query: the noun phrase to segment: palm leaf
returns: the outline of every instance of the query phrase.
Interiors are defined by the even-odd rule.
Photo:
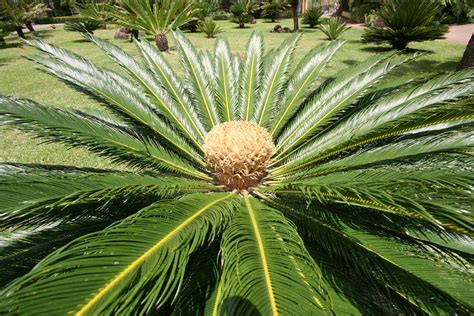
[[[43,226],[37,229],[30,229],[23,231],[4,231],[0,237],[0,289],[13,280],[24,275],[32,269],[39,261],[58,248],[79,237],[96,231],[100,231],[111,224],[120,217],[119,216],[107,218],[105,216],[99,219],[93,219],[79,220],[69,224],[66,223]]]
[[[268,62],[270,66],[266,67],[259,89],[259,93],[255,105],[255,111],[253,119],[261,126],[268,126],[273,113],[278,110],[278,103],[280,100],[280,94],[283,92],[284,86],[287,80],[290,63],[292,59],[293,53],[297,43],[301,37],[301,34],[294,34],[283,43],[278,51],[269,58]]]
[[[209,179],[206,175],[198,171],[185,161],[167,150],[152,140],[141,139],[132,131],[78,111],[72,112],[45,106],[26,100],[22,100],[5,97],[0,97],[0,123],[7,125],[15,126],[20,129],[33,133],[37,136],[52,141],[60,141],[71,146],[77,146],[84,147],[103,156],[109,157],[115,162],[121,162],[133,166],[173,172],[203,179]]]
[[[399,160],[437,153],[462,152],[468,152],[473,145],[472,123],[432,131],[427,131],[415,134],[408,134],[402,137],[398,137],[392,138],[389,142],[385,141],[367,149],[363,147],[348,156],[326,162],[319,165],[306,172],[306,176],[310,175],[314,176],[338,170],[346,170],[352,168],[359,168],[373,164]],[[276,168],[270,173],[276,175],[289,174],[298,169],[307,168],[313,164],[312,160],[305,161],[303,160],[290,167],[290,163],[280,168]]]
[[[472,282],[469,278],[470,263],[459,255],[412,239],[407,235],[403,237],[371,234],[364,229],[351,228],[340,221],[335,225],[330,224],[326,219],[318,217],[319,210],[315,209],[310,210],[282,208],[281,204],[271,204],[277,207],[297,223],[303,235],[319,252],[323,251],[333,265],[338,262],[341,268],[345,267],[355,272],[356,276],[372,282],[381,284],[405,301],[405,308],[413,304],[411,312],[417,312],[421,309],[426,313],[464,313],[472,309],[471,302],[467,294],[467,290]]]
[[[103,218],[119,216],[124,217],[157,200],[176,197],[186,193],[199,192],[207,192],[214,187],[199,181],[163,176],[158,180],[152,175],[138,175],[126,172],[118,172],[60,167],[31,166],[2,164],[0,168],[0,220],[0,227],[12,229],[22,227],[34,228],[43,225],[55,225],[58,221],[63,222],[91,218]]]
[[[461,72],[440,76],[416,87],[393,94],[374,103],[339,124],[333,129],[319,137],[298,153],[298,162],[309,156],[313,157],[313,161],[324,159],[349,149],[378,140],[440,124],[463,122],[474,119],[472,102],[457,102],[448,106],[447,103],[462,97],[466,98],[474,92],[474,85],[468,82],[474,77],[474,71],[468,70]],[[289,157],[290,161],[295,157]]]
[[[399,212],[406,216],[420,217],[434,225],[444,224],[451,229],[458,227],[468,233],[473,233],[471,209],[472,199],[470,194],[471,184],[474,180],[471,175],[473,170],[453,166],[444,170],[439,170],[438,168],[428,169],[421,167],[417,170],[416,165],[407,168],[391,166],[335,173],[306,180],[296,180],[287,185],[283,185],[281,191],[275,186],[265,190],[286,194],[298,191],[310,201],[331,202],[362,206],[376,209],[386,212]]]
[[[263,38],[260,33],[253,32],[247,44],[246,51],[242,65],[240,106],[242,119],[246,121],[250,121],[254,114],[254,108],[256,101],[256,92],[260,87],[262,78],[263,56]]]
[[[206,133],[204,127],[200,121],[196,112],[182,82],[158,49],[150,44],[146,41],[136,41],[137,46],[145,61],[147,66],[159,80],[164,88],[171,93],[173,99],[179,103],[181,111],[184,113],[187,120],[187,124],[194,127],[193,129],[199,137],[200,141],[204,141]]]
[[[233,60],[228,41],[222,38],[218,38],[216,41],[215,54],[215,65],[214,67],[216,71],[216,104],[219,110],[221,119],[223,121],[231,121],[235,120],[238,109],[237,107],[238,103],[238,91],[236,83],[235,73],[233,67]]]
[[[328,62],[342,45],[344,42],[338,41],[334,41],[326,45],[320,45],[312,50],[302,59],[289,79],[288,84],[282,98],[281,106],[278,109],[275,122],[271,126],[271,134],[277,136],[281,130],[286,124],[289,119],[297,110],[303,99],[307,96],[309,88],[313,85],[317,78]]]
[[[305,141],[310,137],[324,130],[334,119],[367,91],[371,87],[378,82],[388,73],[402,64],[413,58],[412,56],[408,57],[401,57],[395,56],[390,58],[390,55],[386,54],[369,59],[365,62],[350,69],[328,85],[321,91],[313,97],[305,107],[287,126],[276,141],[278,154],[274,160],[278,161],[280,157]]]
[[[185,69],[187,83],[188,83],[190,87],[189,92],[199,107],[199,112],[206,128],[210,129],[220,122],[213,96],[210,89],[210,84],[201,61],[197,52],[188,39],[180,32],[177,31],[173,33],[175,39],[181,62]]]
[[[54,58],[52,59],[37,57],[30,58],[33,60],[47,67],[48,71],[63,80],[74,85],[80,89],[85,90],[87,94],[91,94],[98,97],[100,101],[104,101],[112,111],[127,122],[138,128],[144,134],[149,134],[159,136],[161,143],[169,148],[180,153],[189,159],[203,165],[202,160],[194,149],[164,121],[160,118],[156,112],[156,108],[151,100],[146,95],[145,91],[136,88],[130,80],[116,73],[106,69],[95,66],[86,60],[69,52],[38,40],[34,42],[29,42],[32,46],[36,47]]]
[[[325,312],[327,307],[326,294],[319,269],[307,252],[293,225],[284,218],[280,213],[245,195],[245,204],[233,220],[228,230],[224,233],[222,242],[223,270],[223,294],[220,312],[233,315],[262,314],[268,315],[291,314],[310,314],[316,311]]]
[[[145,90],[147,94],[154,102],[156,109],[164,112],[169,120],[173,122],[187,138],[189,141],[193,142],[196,147],[202,150],[202,147],[198,137],[193,129],[192,125],[189,125],[187,119],[180,110],[180,107],[167,90],[163,88],[160,81],[147,69],[143,67],[128,54],[118,47],[102,39],[89,35],[85,36],[100,48],[110,57],[116,61],[134,80],[137,84]]]
[[[207,195],[191,195],[174,202],[159,202],[133,216],[98,233],[85,236],[76,240],[47,257],[28,274],[12,283],[1,292],[0,310],[4,312],[57,314],[74,313],[78,315],[101,313],[107,314],[145,312],[160,307],[167,301],[182,282],[189,256],[200,246],[213,240],[218,233],[227,225],[232,212],[233,192]]]
[[[212,315],[214,308],[215,300],[220,277],[220,271],[217,260],[219,249],[218,244],[214,244],[209,247],[204,249],[200,249],[190,260],[188,267],[187,276],[183,283],[175,304],[173,304],[173,311],[172,315]]]

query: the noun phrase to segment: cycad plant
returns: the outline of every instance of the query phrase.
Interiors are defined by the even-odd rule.
[[[135,30],[142,31],[145,33],[152,34],[155,38],[155,42],[160,51],[166,51],[170,48],[166,35],[170,30],[174,30],[187,23],[193,20],[198,12],[197,2],[184,0],[155,0],[151,1],[133,0],[117,0],[117,4],[110,13],[116,24]]]
[[[324,13],[320,8],[314,8],[307,10],[303,15],[303,20],[302,24],[309,25],[310,28],[313,28],[319,24],[320,20]]]
[[[369,42],[380,43],[389,42],[393,49],[401,50],[406,48],[409,42],[415,41],[419,42],[444,38],[443,37],[449,26],[436,23],[436,17],[442,9],[441,5],[437,1],[425,0],[386,0],[377,14],[384,24],[384,27],[379,27],[371,26],[366,29],[362,37],[363,42]]]
[[[206,17],[201,21],[199,21],[198,26],[198,30],[201,32],[205,33],[207,38],[215,38],[217,34],[223,32],[222,28],[219,26],[217,24],[213,19],[212,17]]]
[[[199,53],[182,33],[175,32],[175,39],[184,75],[178,75],[157,48],[145,41],[135,41],[143,64],[109,42],[89,35],[86,36],[122,67],[123,73],[100,67],[79,56],[39,40],[30,42],[45,54],[31,58],[54,75],[102,102],[109,114],[100,115],[52,107],[16,97],[0,97],[0,119],[3,124],[27,131],[47,141],[83,147],[133,171],[88,169],[65,166],[2,164],[0,170],[0,224],[3,230],[0,272],[3,289],[0,293],[0,313],[24,315],[133,315],[137,314],[194,315],[437,314],[467,314],[473,312],[472,269],[472,240],[473,120],[474,69],[441,75],[426,81],[381,87],[381,79],[414,56],[385,54],[374,57],[341,73],[317,88],[313,87],[326,64],[344,44],[336,40],[312,49],[292,71],[291,64],[299,34],[292,35],[277,49],[264,53],[262,36],[254,32],[242,57],[232,53],[226,40],[218,37],[214,53]]]
[[[343,21],[337,18],[332,18],[328,19],[325,19],[318,27],[326,36],[330,41],[338,39],[340,35],[350,29],[351,27],[346,25]]]

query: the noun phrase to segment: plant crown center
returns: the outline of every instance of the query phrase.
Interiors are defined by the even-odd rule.
[[[275,148],[271,136],[265,128],[261,127],[254,122],[242,121],[230,121],[215,126],[208,134],[204,145],[204,149],[207,160],[210,165],[214,170],[216,179],[219,184],[225,185],[228,190],[234,190],[243,191],[259,185],[266,174],[266,168],[270,162]]]

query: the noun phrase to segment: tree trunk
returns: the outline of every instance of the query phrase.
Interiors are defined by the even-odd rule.
[[[244,28],[245,27],[245,23],[241,22],[239,24],[239,28]]]
[[[160,51],[168,51],[169,49],[168,41],[165,34],[163,33],[159,33],[155,35],[155,41],[157,46]]]
[[[26,37],[23,31],[21,26],[17,26],[16,29],[15,29],[19,37],[23,39],[26,39]]]
[[[293,22],[294,24],[293,31],[296,32],[299,30],[299,11],[298,13],[299,0],[293,0],[291,4],[292,5],[293,17]]]
[[[462,58],[461,61],[457,67],[457,71],[467,68],[469,68],[474,67],[474,33],[473,33],[467,45]]]
[[[408,44],[409,43],[403,40],[397,40],[392,42],[391,41],[392,48],[399,50],[404,50],[407,46]]]
[[[25,24],[28,29],[30,32],[30,33],[34,33],[35,31],[35,29],[34,29],[31,21],[27,22]]]

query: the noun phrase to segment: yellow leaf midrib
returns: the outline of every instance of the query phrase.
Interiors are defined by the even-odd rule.
[[[274,295],[273,290],[268,264],[262,238],[255,215],[254,211],[250,202],[247,194],[245,194],[244,197],[245,202],[255,235],[257,242],[259,252],[262,266],[264,273],[265,282],[267,289],[271,308],[273,316],[277,316],[278,312]]]
[[[93,296],[76,314],[76,316],[82,316],[96,304],[103,297],[119,282],[124,278],[139,265],[144,261],[152,254],[157,251],[160,247],[172,238],[195,219],[211,207],[220,202],[233,196],[235,193],[232,192],[227,195],[208,204],[200,209],[170,232],[166,235],[158,242],[137,259],[130,264],[111,280],[104,288],[100,289],[98,293]]]

